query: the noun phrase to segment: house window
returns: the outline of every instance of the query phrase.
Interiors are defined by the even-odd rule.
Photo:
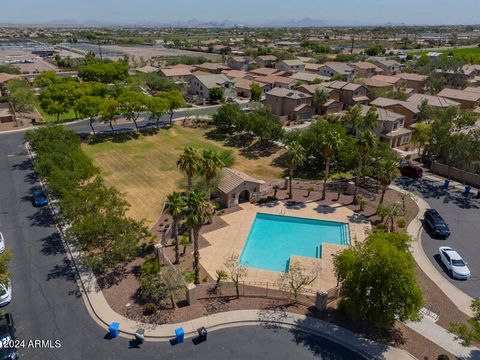
[[[235,194],[232,194],[232,199],[235,199]]]

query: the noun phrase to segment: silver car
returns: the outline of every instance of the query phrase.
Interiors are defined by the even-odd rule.
[[[439,247],[440,256],[442,261],[448,270],[451,276],[455,278],[465,280],[470,278],[471,274],[466,262],[462,258],[457,252],[450,247],[446,246]]]
[[[3,253],[5,250],[5,243],[3,234],[0,231],[0,253]]]

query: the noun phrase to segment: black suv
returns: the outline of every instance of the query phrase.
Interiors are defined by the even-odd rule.
[[[450,231],[447,224],[437,211],[433,209],[428,209],[424,215],[424,221],[426,226],[434,237],[445,238],[450,237]]]
[[[400,164],[398,168],[399,168],[400,172],[403,176],[406,176],[414,178],[421,178],[423,175],[423,169],[418,166],[412,164],[408,162],[405,162]]]
[[[13,318],[10,313],[6,313],[0,320],[0,341],[2,342],[2,346],[0,348],[0,360],[14,360],[18,359],[18,353],[14,346],[10,347],[7,345],[8,343],[16,340],[14,323],[13,322]]]

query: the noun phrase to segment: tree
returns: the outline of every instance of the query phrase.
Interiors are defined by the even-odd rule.
[[[393,232],[394,230],[394,223],[395,217],[399,216],[402,212],[402,204],[399,202],[389,202],[381,205],[377,208],[377,213],[382,219],[387,218],[388,224],[388,232]]]
[[[79,115],[83,118],[89,118],[89,123],[93,133],[95,134],[95,130],[93,126],[93,123],[98,115],[100,114],[103,101],[102,97],[96,96],[82,96],[76,101],[74,106]]]
[[[377,327],[388,329],[392,327],[397,317],[400,321],[411,320],[419,320],[419,312],[423,304],[422,293],[415,280],[414,261],[410,253],[405,249],[403,241],[391,241],[397,236],[406,237],[402,234],[387,234],[380,232],[369,235],[363,243],[357,243],[352,247],[343,251],[335,256],[334,263],[336,276],[342,284],[340,292],[341,300],[339,308],[345,312],[350,318],[361,320],[367,320]]]
[[[200,172],[205,177],[205,181],[206,189],[209,199],[210,199],[211,195],[211,183],[212,181],[222,168],[223,168],[224,164],[218,152],[214,150],[204,150],[199,164]]]
[[[218,102],[223,102],[224,98],[224,92],[222,88],[218,87],[215,87],[209,90],[209,102],[213,103]]]
[[[377,56],[383,53],[383,49],[381,45],[377,44],[368,48],[365,52],[367,55],[372,56]]]
[[[322,193],[322,199],[325,199],[326,195],[326,186],[327,182],[330,172],[330,166],[332,158],[342,147],[343,141],[340,131],[337,131],[337,126],[331,124],[325,123],[324,130],[320,141],[321,145],[319,150],[325,160],[325,166],[323,186]]]
[[[388,187],[391,183],[395,179],[400,176],[400,173],[396,162],[391,160],[383,160],[380,164],[376,172],[377,178],[381,185],[382,189],[380,200],[377,209],[382,206],[384,199],[385,194]]]
[[[419,151],[422,155],[423,157],[425,150],[425,149],[431,137],[431,125],[421,122],[414,124],[414,126],[411,126],[412,132],[412,142],[417,146]]]
[[[57,115],[57,121],[59,121],[61,114],[68,113],[72,108],[75,100],[74,91],[76,86],[69,83],[55,83],[45,88],[40,97],[40,107],[48,114]]]
[[[125,116],[128,121],[133,121],[135,126],[136,131],[138,131],[137,121],[143,111],[145,111],[148,103],[150,99],[144,94],[136,91],[130,90],[125,90],[120,96],[118,100],[121,112]]]
[[[312,104],[317,114],[321,114],[323,111],[322,106],[330,99],[330,95],[326,89],[322,89],[318,88],[314,92],[312,100]]]
[[[342,121],[343,121],[347,128],[349,128],[354,136],[358,136],[359,132],[363,130],[368,130],[373,131],[378,125],[378,116],[375,107],[370,108],[366,116],[362,116],[362,109],[361,105],[356,105],[348,109],[347,113],[342,117]]]
[[[225,259],[224,264],[227,273],[229,278],[234,284],[236,291],[236,297],[238,298],[240,297],[239,286],[241,281],[246,277],[248,273],[248,268],[247,270],[246,264],[239,262],[239,255],[233,252],[230,256]]]
[[[254,111],[248,114],[248,120],[247,129],[259,138],[260,143],[271,142],[280,139],[283,135],[283,126],[280,120],[274,117],[269,113],[261,111]]]
[[[105,100],[104,101],[100,107],[100,112],[99,112],[101,119],[104,123],[108,122],[110,127],[112,131],[114,130],[112,122],[115,122],[117,118],[118,118],[120,114],[120,110],[118,101],[113,98],[109,98]]]
[[[35,96],[29,85],[25,81],[21,80],[12,80],[7,83],[7,87],[9,94],[8,99],[11,104],[16,112],[21,113],[25,113],[33,110],[35,101]]]
[[[169,298],[173,309],[176,308],[175,297],[180,290],[185,289],[185,283],[180,273],[174,268],[170,266],[166,266],[161,269],[160,274],[160,282],[163,287],[163,293],[165,298]]]
[[[232,133],[243,130],[246,125],[246,115],[238,103],[226,103],[220,107],[216,113],[212,117],[212,123],[219,133],[228,133],[226,134]]]
[[[305,152],[303,148],[300,144],[296,142],[292,142],[291,144],[287,146],[287,150],[284,156],[285,158],[285,162],[288,168],[289,174],[289,199],[292,199],[293,195],[293,176],[294,170],[305,162]]]
[[[262,89],[259,84],[252,82],[252,84],[250,86],[250,91],[251,95],[250,97],[250,101],[254,102],[258,102],[261,101],[262,91]]]
[[[470,307],[473,313],[473,317],[467,320],[467,324],[461,323],[456,323],[450,324],[449,331],[455,334],[461,340],[463,345],[468,347],[473,342],[480,340],[480,299],[474,299],[471,303]]]
[[[287,271],[281,274],[278,282],[279,288],[289,293],[291,296],[292,301],[294,305],[298,303],[298,298],[304,289],[314,282],[318,276],[318,273],[314,271],[307,272],[305,268],[301,264],[299,261],[292,261]]]
[[[207,193],[200,190],[194,189],[187,194],[185,201],[186,206],[185,213],[187,227],[192,230],[194,247],[194,264],[193,264],[195,275],[194,284],[200,284],[199,271],[199,234],[202,227],[207,221],[211,220],[212,214],[214,209],[213,204],[209,201]]]
[[[167,196],[167,201],[165,205],[165,209],[166,213],[170,215],[173,219],[172,228],[172,238],[174,239],[175,253],[175,264],[178,264],[180,260],[179,244],[178,235],[178,227],[183,215],[185,204],[181,194],[177,192],[173,192]]]
[[[12,256],[11,252],[7,250],[6,250],[0,254],[0,284],[6,286],[9,284],[11,275],[8,268],[8,265],[11,260]]]
[[[357,140],[356,141],[356,146],[358,150],[358,163],[355,180],[354,201],[356,200],[360,181],[360,177],[363,170],[365,157],[373,150],[376,145],[376,141],[375,137],[371,131],[367,130],[361,131]]]
[[[191,147],[187,147],[179,157],[177,161],[177,167],[183,172],[187,175],[187,179],[188,183],[187,190],[191,192],[193,185],[193,177],[196,175],[200,168],[200,157],[197,150]]]
[[[168,112],[170,116],[170,124],[172,124],[174,112],[178,109],[185,105],[185,101],[182,95],[179,91],[175,90],[171,90],[171,91],[164,92],[159,94],[158,97],[167,100],[168,104]]]
[[[159,124],[160,120],[162,117],[167,111],[169,105],[167,100],[163,98],[158,97],[154,97],[150,99],[149,99],[147,107],[147,109],[149,113],[149,118],[155,120],[157,128],[159,128]]]
[[[87,62],[85,65],[80,66],[78,70],[78,76],[84,81],[94,81],[103,83],[108,84],[118,81],[122,81],[127,78],[128,74],[128,64],[122,61],[114,62],[102,62],[91,59],[93,60]]]

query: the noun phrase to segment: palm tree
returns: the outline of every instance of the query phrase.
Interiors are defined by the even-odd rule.
[[[287,165],[289,173],[289,199],[293,198],[293,173],[295,169],[299,166],[303,164],[306,158],[305,156],[305,152],[302,146],[298,142],[294,141],[289,145],[288,144],[287,150],[285,154],[285,161]]]
[[[326,89],[322,89],[318,88],[319,89],[316,89],[312,99],[312,104],[315,110],[318,114],[322,114],[322,106],[329,100],[330,96],[330,95]]]
[[[224,164],[218,152],[214,150],[204,150],[201,158],[200,159],[199,169],[201,174],[205,176],[205,180],[206,190],[210,200],[211,192],[211,182],[222,168]]]
[[[385,194],[388,187],[394,179],[396,179],[400,174],[396,162],[392,160],[386,160],[381,162],[377,170],[377,177],[379,181],[382,186],[382,191],[380,200],[377,209],[381,207],[383,203]]]
[[[173,192],[167,196],[167,201],[165,207],[165,212],[172,216],[173,220],[172,229],[172,236],[174,240],[175,248],[175,264],[178,264],[180,260],[180,256],[178,234],[178,225],[182,218],[185,205],[183,198],[179,192]]]
[[[197,173],[199,169],[200,163],[200,158],[198,154],[197,150],[191,147],[187,147],[179,157],[177,161],[177,165],[180,170],[184,172],[187,176],[188,182],[187,191],[191,191],[193,184],[193,178]]]
[[[186,224],[193,231],[194,254],[194,261],[193,265],[195,274],[194,284],[200,284],[199,273],[199,235],[201,228],[207,221],[211,220],[213,209],[213,204],[209,201],[207,193],[204,191],[195,189],[187,194],[185,201],[186,206],[185,210]]]
[[[366,115],[362,115],[362,106],[359,104],[352,107],[348,110],[346,115],[344,115],[342,119],[344,123],[351,131],[354,136],[358,136],[360,131],[368,130],[373,131],[378,125],[378,116],[377,111],[375,107],[371,107],[368,111]]]
[[[327,124],[325,127],[325,130],[321,139],[321,143],[320,152],[325,160],[325,168],[323,185],[322,194],[322,200],[326,198],[326,184],[329,176],[330,170],[330,165],[332,157],[339,151],[343,143],[343,140],[339,132],[331,125]]]
[[[362,173],[364,162],[365,157],[372,151],[376,144],[376,140],[374,135],[371,131],[367,130],[361,131],[357,140],[356,139],[356,144],[358,151],[358,163],[357,172],[355,180],[354,196],[353,200],[356,201],[357,197],[358,188],[360,180],[360,177]]]

